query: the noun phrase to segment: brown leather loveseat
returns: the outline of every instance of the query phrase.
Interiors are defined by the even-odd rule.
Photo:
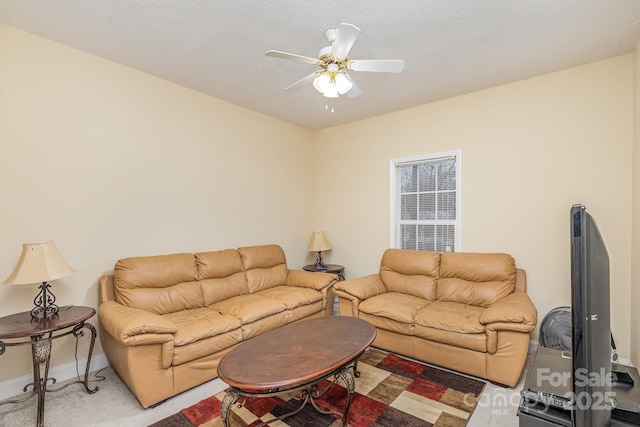
[[[187,253],[122,259],[116,263],[113,275],[106,275],[100,278],[100,305],[98,311],[101,342],[108,361],[144,407],[155,404],[217,376],[217,366],[223,355],[243,340],[301,319],[332,314],[333,307],[333,284],[337,279],[336,275],[288,269],[284,253],[279,245],[266,245],[191,254]]]
[[[336,283],[333,288],[338,297],[341,315],[358,317],[372,323],[378,331],[374,346],[423,361],[483,378],[512,387],[518,382],[527,356],[530,332],[536,327],[537,310],[525,292],[525,271],[516,268],[514,259],[506,254],[459,253],[388,249],[382,257],[379,273]]]

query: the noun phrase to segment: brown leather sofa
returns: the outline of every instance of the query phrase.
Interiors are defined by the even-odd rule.
[[[452,253],[389,249],[383,254],[379,273],[360,278],[339,282],[334,285],[341,315],[358,317],[372,323],[378,331],[374,346],[426,362],[487,379],[496,383],[513,387],[518,382],[527,356],[530,332],[536,327],[537,310],[525,292],[526,280],[524,271],[516,268],[514,259],[506,254]]]
[[[337,281],[337,275],[288,269],[283,249],[276,245],[266,245],[191,254],[187,253],[122,259],[116,263],[113,275],[104,275],[100,280],[99,328],[103,349],[110,364],[145,408],[211,379],[217,376],[217,365],[223,356],[241,341],[298,320],[333,314],[333,283]]]

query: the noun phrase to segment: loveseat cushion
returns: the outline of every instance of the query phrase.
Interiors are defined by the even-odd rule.
[[[242,247],[238,249],[245,271],[249,292],[253,293],[276,286],[285,284],[287,279],[288,269],[286,262],[286,258],[283,249],[278,245],[264,245],[260,246]]]
[[[419,311],[415,317],[415,336],[429,340],[481,352],[487,352],[487,337],[484,325],[480,323],[480,317],[485,309],[480,307],[460,303],[435,301],[427,307]]]
[[[387,249],[384,253],[381,261],[380,272],[380,276],[388,291],[402,293],[430,300],[436,300],[436,285],[439,273],[440,256],[440,252],[394,249]]]
[[[415,324],[448,331],[462,333],[485,333],[485,325],[480,322],[480,316],[485,309],[475,306],[451,302],[435,301],[427,307],[419,311],[415,317]]]
[[[414,335],[419,338],[460,348],[471,350],[482,353],[486,353],[488,350],[488,335],[485,333],[462,333],[434,328],[429,327],[416,324],[414,328]]]
[[[440,277],[437,287],[437,297],[438,301],[454,302],[483,307],[487,307],[510,294],[514,291],[516,274],[515,261],[509,254],[472,253],[463,253],[445,252],[441,254]]]
[[[383,317],[398,322],[413,325],[416,314],[422,309],[429,304],[428,300],[403,293],[395,292],[389,292],[384,294],[372,297],[362,301],[359,307],[360,314],[367,314],[379,317]]]
[[[207,306],[231,297],[249,293],[247,282],[241,258],[237,250],[233,249],[196,253],[195,255],[198,272],[201,283],[204,301],[204,305]]]
[[[126,306],[140,309],[157,314],[163,314],[196,308],[204,306],[203,298],[197,270],[194,254],[183,253],[179,254],[127,258],[117,261],[114,270],[114,294],[116,302]]]
[[[385,294],[372,297],[362,301],[359,307],[359,317],[379,329],[390,331],[410,336],[414,335],[414,320],[416,313],[429,304],[429,300],[402,293],[390,292]]]

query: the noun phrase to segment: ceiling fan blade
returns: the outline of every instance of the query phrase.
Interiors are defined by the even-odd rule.
[[[389,72],[396,73],[401,72],[404,68],[404,60],[354,60],[349,62],[349,68],[354,71],[379,72]]]
[[[352,87],[347,93],[348,98],[353,98],[361,95],[362,93],[358,86],[357,86],[353,80],[349,75],[345,73],[345,77],[351,82],[353,86]]]
[[[266,56],[295,61],[300,62],[307,63],[315,65],[318,61],[317,59],[309,57],[288,53],[273,50],[265,51]]]
[[[293,90],[298,89],[302,87],[307,83],[313,81],[317,76],[317,72],[314,72],[304,77],[286,88],[285,90]]]
[[[351,24],[342,23],[338,26],[338,30],[335,41],[333,43],[331,54],[336,58],[340,59],[346,57],[361,32],[359,28]]]

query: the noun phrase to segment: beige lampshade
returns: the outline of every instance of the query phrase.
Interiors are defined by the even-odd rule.
[[[323,230],[317,230],[313,232],[310,243],[308,247],[309,252],[310,250],[315,252],[328,250],[333,249],[327,238]]]
[[[6,285],[17,285],[39,283],[46,282],[70,276],[76,272],[62,259],[53,241],[46,242],[30,243],[24,244],[22,253],[18,262],[14,270],[11,274],[3,283]]]

